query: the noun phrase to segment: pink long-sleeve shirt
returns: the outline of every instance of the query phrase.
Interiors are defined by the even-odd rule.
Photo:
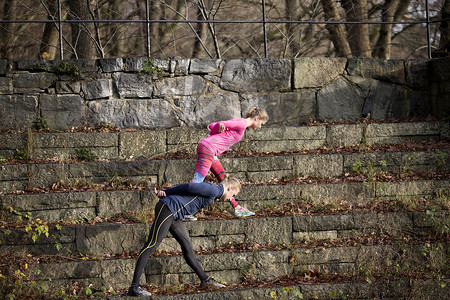
[[[204,139],[199,142],[209,148],[215,155],[219,155],[228,149],[233,145],[241,140],[245,132],[247,126],[247,122],[245,118],[241,118],[237,119],[233,119],[226,121],[222,121],[209,124],[210,131],[209,132],[210,136]],[[225,131],[219,133],[219,127],[220,123],[225,124]]]

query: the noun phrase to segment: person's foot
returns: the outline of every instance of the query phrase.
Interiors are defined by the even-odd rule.
[[[133,286],[129,288],[128,292],[128,296],[151,296],[151,293],[147,291],[139,285],[140,286],[133,287]]]
[[[197,219],[195,216],[191,215],[186,215],[184,219],[184,220],[189,221],[196,221]]]
[[[213,278],[212,277],[208,277],[206,280],[201,282],[201,286],[204,287],[222,288],[226,287],[225,285],[220,283]]]
[[[246,208],[239,206],[237,206],[234,210],[234,214],[238,217],[246,217],[255,215],[255,213],[251,211]]]

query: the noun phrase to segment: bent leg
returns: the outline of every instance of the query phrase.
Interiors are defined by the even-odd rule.
[[[197,275],[202,282],[206,280],[208,276],[204,271],[200,264],[195,256],[190,238],[187,230],[185,225],[182,220],[178,220],[173,222],[169,230],[176,240],[180,244],[184,258],[187,263],[193,270]]]
[[[211,166],[211,171],[215,176],[218,180],[220,182],[222,182],[226,174],[218,158],[214,156],[214,160]],[[235,200],[233,196],[229,201],[233,208],[237,208],[238,206],[238,204],[236,200]]]
[[[203,182],[212,165],[213,161],[214,154],[207,147],[202,144],[198,144],[197,149],[197,160],[195,168],[194,178],[190,181],[193,182]]]
[[[166,235],[174,219],[172,214],[165,204],[159,200],[155,208],[155,219],[152,225],[147,242],[140,252],[138,256],[131,286],[133,287],[139,285],[140,279],[146,264],[149,258],[153,253],[162,241]]]

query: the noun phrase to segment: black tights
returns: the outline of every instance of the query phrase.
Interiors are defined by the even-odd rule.
[[[208,277],[200,265],[195,256],[188,232],[183,221],[181,220],[174,221],[174,218],[171,212],[163,202],[159,201],[155,208],[155,218],[149,234],[148,240],[143,248],[140,252],[136,264],[133,279],[131,286],[136,286],[139,284],[142,273],[149,258],[160,244],[167,233],[168,230],[180,245],[184,258],[187,263],[195,272],[201,281],[205,281]]]

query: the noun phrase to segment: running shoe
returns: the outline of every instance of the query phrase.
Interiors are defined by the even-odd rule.
[[[247,209],[247,208],[242,207],[240,208],[235,208],[234,210],[234,214],[238,217],[246,217],[255,215],[255,213]]]
[[[220,283],[213,278],[212,277],[208,277],[206,280],[201,282],[201,286],[204,287],[222,288],[226,287],[225,285]]]
[[[197,219],[198,218],[192,215],[186,215],[184,219],[184,220],[189,221],[196,221]]]
[[[139,285],[134,287],[133,286],[129,288],[128,293],[129,296],[151,296],[151,293],[147,291]]]

